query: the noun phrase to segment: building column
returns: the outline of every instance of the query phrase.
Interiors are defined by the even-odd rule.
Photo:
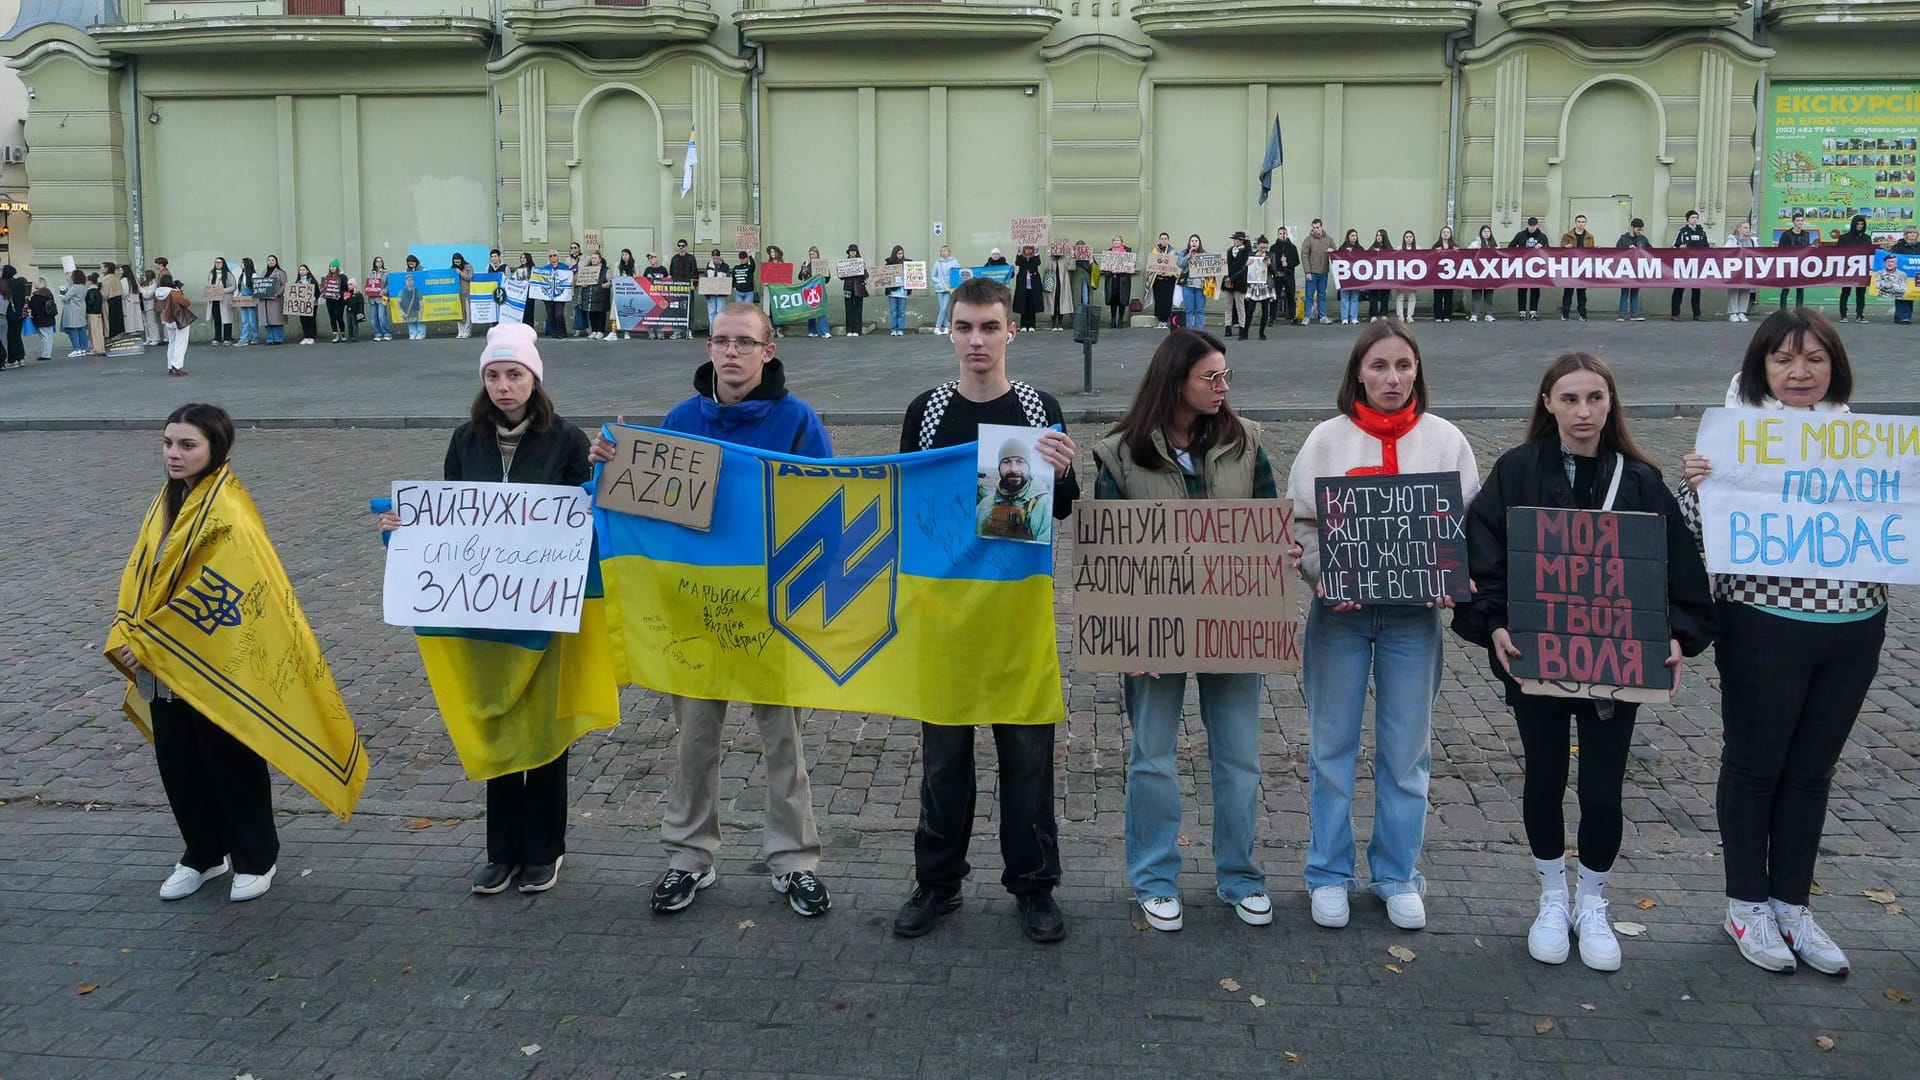
[[[362,248],[360,141],[358,123],[358,95],[347,94],[340,97],[340,165],[344,243],[341,255],[344,272],[351,276],[357,271],[353,268],[371,265],[362,260]]]
[[[1341,209],[1343,186],[1344,101],[1344,85],[1330,82],[1325,88],[1323,110],[1322,208],[1319,215],[1328,223],[1336,223],[1342,220]],[[1337,227],[1330,224],[1329,231],[1337,231]]]
[[[296,175],[294,103],[292,95],[278,95],[275,100],[278,171],[278,205],[280,216],[280,250],[288,253],[288,257],[297,265],[299,260]]]

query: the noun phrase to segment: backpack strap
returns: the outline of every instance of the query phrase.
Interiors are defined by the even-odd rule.
[[[1043,428],[1048,426],[1045,407],[1039,391],[1031,385],[1020,381],[1013,381],[1011,385],[1030,427]]]
[[[946,411],[953,397],[957,392],[958,382],[956,380],[945,383],[931,391],[923,415],[919,430],[919,447],[922,451],[932,448],[933,441]]]

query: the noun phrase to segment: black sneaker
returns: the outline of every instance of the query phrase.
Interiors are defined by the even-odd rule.
[[[1063,912],[1053,898],[1051,890],[1042,892],[1018,895],[1015,899],[1022,918],[1024,932],[1029,939],[1038,943],[1049,943],[1061,941],[1066,935],[1066,925]]]
[[[559,869],[564,856],[560,856],[551,864],[528,865],[523,867],[520,876],[519,892],[524,893],[535,893],[547,891],[557,883]]]
[[[505,891],[510,883],[518,867],[507,864],[489,863],[477,874],[472,883],[472,893],[483,895],[493,895]]]
[[[801,870],[773,876],[771,880],[774,889],[787,897],[792,910],[803,916],[812,917],[826,913],[831,907],[831,898],[825,885],[811,870]]]
[[[899,937],[916,938],[929,932],[938,918],[956,911],[961,907],[962,899],[959,893],[935,890],[917,885],[914,891],[898,911],[893,926],[893,932]]]
[[[657,913],[669,913],[683,910],[692,904],[697,891],[712,886],[718,878],[715,871],[710,867],[703,871],[695,872],[675,868],[669,869],[656,886],[650,899],[650,908]]]

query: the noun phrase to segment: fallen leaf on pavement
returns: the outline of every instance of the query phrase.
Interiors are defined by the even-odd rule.
[[[1398,960],[1404,963],[1411,962],[1416,959],[1416,954],[1410,949],[1404,946],[1394,945],[1388,949],[1389,954]]]
[[[1534,1029],[1537,1034],[1543,1035],[1552,1032],[1556,1026],[1556,1022],[1550,1018],[1541,1018],[1534,1023]]]
[[[1237,992],[1241,989],[1241,985],[1235,980],[1231,978],[1222,978],[1218,984],[1221,989],[1231,993]]]
[[[1896,899],[1896,894],[1889,888],[1870,888],[1863,891],[1862,895],[1875,903],[1885,905],[1893,903]]]
[[[274,973],[266,977],[266,981],[277,981],[280,977],[278,973]]]
[[[76,986],[75,991],[76,995],[85,995],[90,994],[98,989],[98,984],[90,982],[82,982]]]
[[[309,868],[301,870],[299,876],[302,877],[310,876],[313,871]]]
[[[449,827],[457,825],[460,823],[461,819],[455,818],[442,819],[441,824]]]
[[[1815,1037],[1814,1043],[1821,1051],[1829,1051],[1833,1049],[1835,1045],[1835,1041],[1830,1037],[1826,1035],[1820,1035]]]
[[[1810,885],[1810,894],[1816,896],[1823,896],[1827,895],[1827,890],[1817,883]]]
[[[413,968],[412,965],[404,965],[401,970],[401,974],[409,974],[413,972]]]
[[[1397,965],[1389,962],[1388,964],[1384,965],[1386,970],[1399,974],[1404,974],[1403,969]]]
[[[1317,985],[1317,970],[1313,969],[1310,969],[1309,974],[1309,978],[1310,984],[1313,984]]]
[[[1249,1002],[1256,1008],[1262,1008],[1266,1006],[1267,1000],[1257,995],[1250,995]]]
[[[1650,910],[1657,906],[1656,902],[1651,899],[1643,898],[1636,901],[1634,905],[1638,910]]]
[[[427,818],[414,818],[408,820],[405,824],[405,828],[410,831],[418,831],[427,829],[432,826],[432,821]]]
[[[1885,905],[1882,910],[1889,915],[1900,915],[1904,913],[1903,907],[1897,903],[1893,904]]]
[[[1297,1064],[1300,1060],[1300,1056],[1297,1052],[1287,1051],[1283,1053],[1285,1060],[1288,1065]]]
[[[1912,1003],[1912,996],[1898,987],[1889,985],[1882,993],[1889,1001],[1900,1004]]]
[[[1581,1003],[1581,1009],[1587,1011],[1593,1011],[1597,1008],[1594,1004],[1588,1003]]]
[[[1647,930],[1645,925],[1634,922],[1627,922],[1623,921],[1614,923],[1615,932],[1625,936],[1636,937],[1644,935]]]
[[[689,1075],[683,1071],[678,1071],[667,1074],[669,1080],[684,1080]]]
[[[751,918],[737,923],[737,929],[744,930],[756,927],[756,924]]]
[[[538,1044],[528,1044],[520,1048],[523,1055],[531,1057],[539,1052],[543,1048]]]

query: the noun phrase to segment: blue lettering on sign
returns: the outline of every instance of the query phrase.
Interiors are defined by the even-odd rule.
[[[1902,515],[1891,514],[1879,522],[1877,529],[1865,519],[1853,518],[1850,528],[1837,513],[1825,512],[1802,518],[1789,514],[1762,513],[1756,518],[1745,511],[1733,511],[1729,516],[1730,561],[1735,565],[1784,566],[1804,559],[1830,569],[1868,562],[1892,566],[1906,565],[1909,560],[1895,552],[1906,540],[1905,534],[1893,531]]]

